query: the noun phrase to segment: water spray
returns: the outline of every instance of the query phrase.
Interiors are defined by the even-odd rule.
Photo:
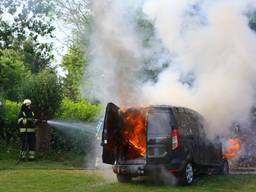
[[[54,127],[62,130],[69,129],[85,131],[91,134],[96,134],[95,124],[93,123],[88,123],[76,121],[72,121],[56,120],[47,120],[46,123]]]

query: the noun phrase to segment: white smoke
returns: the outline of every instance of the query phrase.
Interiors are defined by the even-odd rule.
[[[247,122],[250,110],[254,103],[255,94],[256,50],[256,34],[248,27],[248,19],[245,13],[249,5],[255,5],[255,1],[231,1],[227,0],[211,1],[200,1],[182,0],[176,1],[154,0],[147,2],[144,6],[144,12],[155,25],[155,28],[159,37],[170,52],[174,53],[175,57],[169,68],[162,73],[159,77],[159,81],[155,84],[149,84],[144,87],[145,96],[149,103],[158,104],[167,104],[185,106],[198,110],[206,119],[210,126],[210,134],[221,133],[226,133],[232,122]],[[181,81],[182,75],[193,73],[194,80],[193,85],[189,86]]]
[[[249,28],[246,14],[256,6],[256,0],[218,0],[214,1],[206,0],[149,0],[131,1],[114,0],[108,1],[94,0],[93,6],[94,22],[94,32],[91,39],[91,69],[94,75],[95,91],[104,103],[111,101],[121,105],[138,104],[166,104],[190,107],[200,112],[206,119],[210,126],[209,134],[220,133],[226,133],[233,121],[247,122],[251,107],[254,105],[256,72],[256,34]],[[135,18],[141,7],[146,17],[153,25],[158,38],[173,57],[168,67],[159,75],[157,83],[141,84],[137,79],[136,75],[143,68],[145,52],[135,26]],[[166,57],[166,53],[155,55],[160,59]],[[151,53],[154,53],[154,47],[151,47]]]
[[[134,101],[137,99],[134,97],[139,89],[139,85],[136,79],[136,75],[140,68],[142,62],[143,64],[143,59],[140,52],[142,49],[140,40],[136,36],[136,32],[134,29],[134,15],[137,9],[138,1],[129,1],[125,3],[119,0],[106,1],[98,0],[94,0],[93,3],[94,25],[94,32],[91,41],[91,53],[92,57],[91,62],[91,70],[94,76],[93,76],[95,88],[95,92],[99,98],[104,103],[111,101],[121,105],[126,105],[130,104],[130,101]]]

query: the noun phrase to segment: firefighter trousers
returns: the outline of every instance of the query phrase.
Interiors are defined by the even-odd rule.
[[[20,133],[21,141],[21,151],[20,158],[23,159],[28,158],[30,160],[36,159],[35,158],[36,140],[36,137],[35,132],[22,132],[24,133]]]

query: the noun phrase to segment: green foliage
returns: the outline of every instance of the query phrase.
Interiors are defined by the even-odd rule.
[[[20,109],[21,104],[19,103],[8,100],[6,100],[3,104],[1,111],[2,115],[2,124],[3,124],[0,128],[0,138],[8,144],[8,143],[15,144],[13,143],[17,144],[19,140],[18,137],[18,136],[17,117]]]
[[[53,71],[49,70],[45,70],[36,75],[32,75],[26,82],[23,89],[23,99],[27,98],[31,99],[32,103],[33,110],[39,119],[48,119],[54,117],[54,115],[56,111],[59,107],[62,99],[62,92],[61,85],[56,75]]]
[[[4,97],[12,99],[19,99],[20,92],[20,88],[24,79],[26,79],[30,74],[26,69],[23,62],[23,56],[18,52],[11,49],[3,49],[5,50],[0,50],[0,92],[2,92]]]
[[[80,130],[70,129],[66,129],[65,131],[57,129],[52,129],[51,132],[51,138],[52,136],[51,143],[51,150],[56,154],[56,160],[65,156],[65,154],[70,153],[70,152],[77,155],[84,156],[89,154],[92,153],[92,146],[94,139],[94,135],[84,131]]]
[[[58,153],[61,154],[68,152],[77,153],[75,154],[85,155],[92,154],[92,152],[95,140],[95,134],[85,131],[87,130],[68,129],[62,130],[56,129],[52,129],[52,139],[51,148]],[[64,99],[58,112],[55,118],[65,120],[74,120],[82,122],[82,121],[87,122],[95,121],[97,118],[101,109],[101,105],[94,105],[84,100],[79,102],[74,102],[68,99]],[[92,128],[96,128],[97,123],[91,123]]]
[[[85,57],[84,59],[84,54],[81,47],[77,46],[72,46],[74,47],[69,48],[68,52],[63,58],[61,65],[67,72],[67,76],[63,78],[63,82],[64,96],[68,98],[75,101],[79,100],[80,96],[80,87],[83,73],[85,68],[86,62]]]
[[[75,44],[82,44],[82,46],[87,47],[88,47],[90,40],[90,35],[92,31],[93,16],[92,11],[92,5],[93,1],[89,0],[64,0],[66,1],[60,0],[55,0],[55,9],[61,21],[69,26],[69,30],[72,30],[72,35],[70,36],[70,40]],[[63,30],[65,30],[67,26],[63,25]],[[70,28],[70,26],[74,26]]]
[[[62,102],[61,106],[59,112],[58,110],[57,118],[62,119],[67,119],[85,121],[92,121],[96,120],[98,116],[101,109],[101,106],[99,105],[92,104],[85,100],[82,100],[78,102],[74,102],[68,99],[64,99]]]
[[[52,52],[51,54],[52,46],[49,41],[53,36],[54,27],[52,21],[53,17],[49,15],[53,13],[53,6],[52,1],[46,0],[29,0],[25,1],[15,0],[5,0],[0,2],[0,12],[9,16],[7,17],[0,16],[0,49],[12,49],[19,50],[23,53],[26,66],[34,73],[38,72],[48,66],[53,57]],[[46,39],[46,37],[48,41],[46,43],[42,42],[42,39]]]
[[[19,103],[8,100],[6,100],[3,105],[3,119],[5,123],[5,126],[9,127],[13,127],[17,125],[17,117],[20,110],[21,104]]]

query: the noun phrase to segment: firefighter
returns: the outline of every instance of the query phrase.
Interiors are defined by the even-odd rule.
[[[20,110],[18,122],[20,135],[21,139],[21,143],[20,160],[25,160],[27,157],[28,159],[29,160],[33,160],[35,159],[36,139],[36,120],[34,116],[34,114],[31,109],[31,100],[27,99],[25,99],[21,107],[21,110]]]

